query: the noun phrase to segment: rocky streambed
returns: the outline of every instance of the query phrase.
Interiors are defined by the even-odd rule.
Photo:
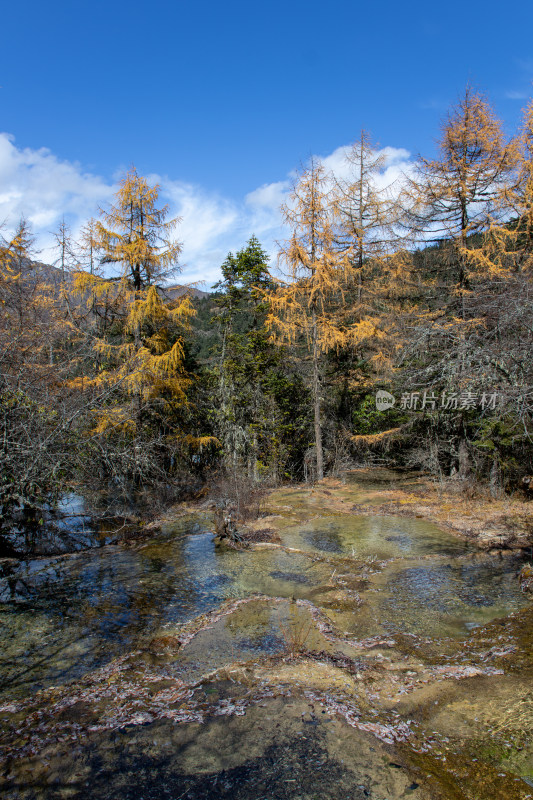
[[[357,479],[316,489],[298,487],[273,492],[256,527],[271,530],[273,540],[237,550],[215,545],[212,514],[196,513],[168,520],[150,541],[105,546],[93,551],[6,564],[0,586],[2,635],[0,716],[3,795],[7,798],[237,798],[257,800],[279,798],[533,798],[533,604],[521,591],[516,577],[523,559],[519,552],[488,552],[422,518],[374,513],[399,478],[391,474],[388,482]]]

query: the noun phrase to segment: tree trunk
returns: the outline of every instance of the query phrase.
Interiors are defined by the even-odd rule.
[[[319,374],[319,355],[316,316],[313,312],[313,326],[312,330],[313,336],[313,382],[312,387],[314,410],[314,425],[316,453],[316,478],[318,482],[324,478],[322,437],[321,412],[321,404]]]
[[[259,483],[258,453],[258,440],[257,433],[254,428],[252,447],[253,445],[253,453],[252,457],[253,459],[253,464],[252,479],[255,485]]]
[[[463,437],[459,442],[458,455],[458,472],[459,478],[464,479],[468,477],[470,470],[470,460],[466,441]]]
[[[498,458],[496,453],[495,453],[490,473],[490,488],[491,496],[496,499],[501,497],[502,491],[502,487],[501,472]]]

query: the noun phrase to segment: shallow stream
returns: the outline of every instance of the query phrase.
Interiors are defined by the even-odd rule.
[[[21,562],[6,560],[0,563],[1,677],[5,797],[13,798],[99,797],[106,798],[324,798],[533,797],[531,643],[523,633],[531,621],[531,603],[518,589],[516,556],[493,556],[422,519],[340,511],[327,501],[330,493],[303,489],[278,491],[269,498],[270,524],[274,524],[282,542],[235,550],[215,545],[211,514],[193,514],[167,524],[152,540]],[[382,482],[350,482],[337,492],[359,508],[379,503]]]

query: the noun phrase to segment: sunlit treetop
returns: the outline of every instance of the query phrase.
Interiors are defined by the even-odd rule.
[[[178,271],[178,258],[182,248],[181,244],[171,239],[170,235],[180,218],[167,220],[168,206],[157,207],[160,188],[157,184],[152,186],[132,166],[120,181],[115,202],[109,211],[102,211],[103,222],[97,223],[98,245],[102,252],[101,263],[114,263],[122,265],[122,276],[130,280],[137,291],[161,281]]]

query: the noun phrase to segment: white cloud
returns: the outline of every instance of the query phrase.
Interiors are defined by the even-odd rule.
[[[207,193],[201,187],[167,179],[160,180],[162,195],[168,200],[173,215],[179,216],[181,220],[176,230],[176,236],[184,244],[181,260],[183,267],[182,279],[188,281],[204,281],[208,286],[218,279],[220,266],[226,257],[228,250],[235,246],[232,234],[239,225],[239,210],[236,203],[229,199],[213,193]]]
[[[274,261],[277,241],[286,237],[279,206],[287,199],[294,173],[285,179],[260,186],[240,201],[206,190],[200,186],[154,175],[149,179],[160,183],[162,202],[168,202],[171,215],[182,217],[174,235],[183,243],[181,282],[203,281],[209,287],[220,277],[220,267],[230,250],[234,252],[244,246],[253,233]],[[117,187],[102,177],[85,171],[79,163],[60,160],[47,149],[17,148],[12,136],[0,133],[0,225],[4,222],[4,233],[10,233],[23,214],[31,224],[36,235],[40,260],[53,261],[53,233],[64,216],[75,237],[87,219],[98,214],[98,208],[108,206]],[[387,159],[377,182],[380,188],[393,184],[410,168],[409,153],[401,148],[386,147],[379,151]],[[321,160],[340,179],[348,176],[345,154],[350,148],[343,145]]]
[[[528,94],[525,92],[513,90],[505,91],[505,96],[507,99],[516,100],[522,101],[528,99]]]
[[[263,185],[250,193],[245,198],[247,222],[247,227],[249,231],[257,236],[270,258],[270,262],[274,265],[276,261],[278,247],[277,242],[286,238],[287,232],[283,226],[283,217],[280,209],[286,202],[292,184],[288,179]]]
[[[411,154],[406,149],[390,147],[386,147],[378,152],[383,155],[385,159],[384,167],[376,179],[376,184],[379,189],[389,188],[392,194],[396,194],[400,189],[405,179],[405,175],[410,176],[413,172],[413,163],[411,159]]]
[[[13,136],[0,132],[0,226],[5,235],[11,234],[23,214],[29,222],[36,237],[37,257],[41,260],[51,262],[55,259],[53,234],[64,216],[75,238],[84,223],[92,216],[97,216],[99,208],[108,206],[116,190],[116,185],[99,176],[84,171],[80,164],[61,160],[47,149],[17,148]],[[171,215],[182,217],[175,234],[183,244],[181,281],[204,281],[208,287],[218,279],[220,266],[230,251],[242,247],[252,234],[263,235],[275,224],[273,207],[267,212],[257,204],[240,203],[215,193],[205,191],[202,187],[153,175],[149,178],[160,183],[162,200],[169,203]]]
[[[99,205],[107,202],[113,194],[113,187],[107,184],[102,178],[83,171],[79,164],[60,160],[46,148],[35,150],[28,148],[20,149],[15,146],[13,137],[5,133],[0,133],[0,224],[4,224],[8,231],[13,228],[23,214],[28,220],[38,237],[39,248],[45,248],[40,257],[48,255],[48,248],[52,240],[50,234],[57,226],[63,217],[73,226],[95,214]]]
[[[351,145],[347,145],[339,147],[330,154],[320,159],[326,170],[333,173],[338,180],[343,180],[349,177],[351,167],[347,159],[347,157],[351,149]]]
[[[259,209],[267,209],[269,210],[278,209],[285,200],[286,193],[290,187],[289,181],[279,181],[271,184],[266,184],[251,192],[246,197],[246,202],[252,207]]]
[[[390,189],[393,194],[398,191],[405,176],[412,174],[413,166],[410,152],[403,148],[385,147],[374,152],[374,158],[383,157],[384,161],[382,168],[375,176],[375,182],[378,189]],[[264,185],[247,195],[246,201],[256,213],[263,214],[263,219],[270,222],[272,228],[281,226],[281,219],[278,209],[282,203],[286,203],[291,186],[291,182],[287,180]],[[325,168],[327,172],[332,174],[337,181],[349,180],[354,168],[347,159],[352,145],[345,145],[337,148],[327,156],[318,158]],[[268,232],[269,228],[265,225],[264,229]]]

